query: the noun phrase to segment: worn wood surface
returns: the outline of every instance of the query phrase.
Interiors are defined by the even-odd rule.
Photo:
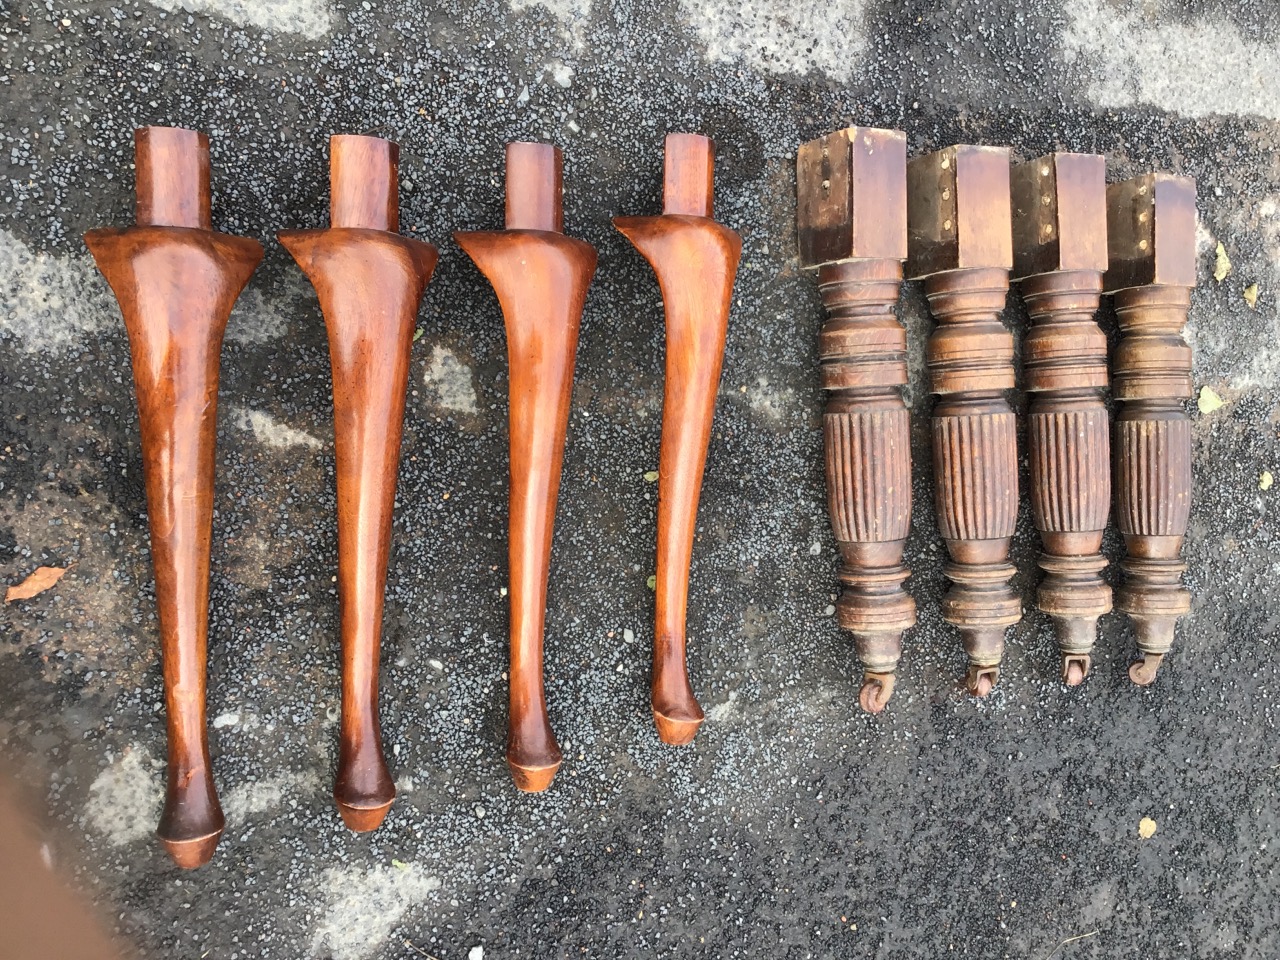
[[[929,340],[927,358],[932,391],[939,395],[932,423],[937,518],[952,561],[944,568],[953,585],[943,600],[943,618],[959,628],[968,659],[967,686],[972,694],[984,697],[998,680],[1006,628],[1021,619],[1021,601],[1009,582],[1016,571],[1008,561],[1018,504],[1015,414],[1004,393],[1014,386],[1013,337],[1001,322],[1013,260],[1008,149],[959,145],[908,162],[908,277],[923,279],[930,310],[938,324]]]
[[[1111,503],[1109,419],[1103,396],[1108,384],[1106,337],[1095,321],[1107,259],[1105,162],[1102,156],[1056,152],[1014,167],[1011,173],[1015,277],[1032,322],[1022,344],[1026,386],[1030,399],[1027,434],[1030,466],[1030,495],[1033,517],[1044,547],[1038,561],[1045,574],[1037,593],[1037,605],[1053,619],[1062,660],[1062,678],[1067,685],[1078,685],[1089,672],[1099,617],[1112,609],[1112,590],[1100,575],[1107,565],[1100,551]]]
[[[206,667],[218,384],[223,335],[232,306],[263,256],[258,242],[211,231],[209,144],[202,132],[149,126],[136,131],[138,222],[133,228],[91,230],[84,239],[119,302],[129,336],[137,400],[162,652],[169,754],[166,797],[158,833],[171,857],[180,867],[195,868],[211,859],[225,822],[212,777],[206,726]]]
[[[1181,581],[1187,567],[1181,557],[1192,497],[1191,422],[1183,404],[1192,396],[1192,352],[1182,336],[1195,280],[1195,182],[1189,178],[1160,173],[1146,175],[1107,187],[1109,267],[1104,281],[1106,293],[1112,294],[1122,338],[1112,359],[1113,389],[1119,405],[1114,432],[1117,524],[1125,540],[1124,580],[1117,595],[1117,605],[1134,623],[1141,660],[1130,667],[1130,678],[1140,686],[1153,683],[1162,660],[1172,648],[1177,620],[1191,611],[1191,595]]]
[[[842,559],[839,576],[843,588],[837,608],[840,625],[851,632],[865,672],[858,702],[869,712],[883,711],[893,691],[904,631],[915,624],[917,607],[903,586],[910,572],[902,561],[911,518],[910,423],[901,388],[907,383],[906,334],[894,313],[902,282],[902,262],[907,254],[906,137],[899,131],[852,127],[802,144],[797,157],[797,232],[803,267],[815,268],[827,319],[818,338],[822,385],[829,393],[823,417],[829,514]]]

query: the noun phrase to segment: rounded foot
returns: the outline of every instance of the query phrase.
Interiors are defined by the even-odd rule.
[[[367,832],[375,829],[383,822],[393,802],[389,800],[379,806],[357,806],[340,802],[337,803],[338,810],[346,826],[354,832]]]
[[[161,837],[161,841],[171,859],[180,869],[189,870],[202,866],[211,860],[221,836],[223,830],[218,831],[204,837],[181,840],[172,840]]]
[[[1129,677],[1134,684],[1145,687],[1151,685],[1155,680],[1160,666],[1163,660],[1163,654],[1147,654],[1145,658],[1132,664],[1129,669]]]
[[[655,726],[662,742],[669,745],[686,745],[693,741],[704,720],[703,715],[695,718],[681,718],[665,715],[654,709],[653,714]]]
[[[859,693],[859,702],[862,710],[870,714],[878,714],[884,710],[892,695],[895,684],[896,675],[866,671],[864,675],[864,682]]]
[[[999,680],[1000,672],[999,666],[980,667],[972,664],[968,669],[966,676],[966,687],[971,695],[978,698],[986,698]]]
[[[560,765],[559,761],[549,766],[531,767],[521,766],[508,760],[508,765],[514,782],[517,788],[523,792],[535,793],[545,791],[550,785]]]
[[[1062,663],[1062,679],[1064,684],[1069,687],[1079,686],[1089,674],[1091,666],[1091,657],[1087,655],[1064,655]]]

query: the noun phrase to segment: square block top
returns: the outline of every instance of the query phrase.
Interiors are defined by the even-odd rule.
[[[1009,269],[1013,266],[1009,150],[1003,147],[956,145],[913,159],[907,165],[908,201],[908,251],[906,276],[913,279],[951,270],[986,268]]]
[[[900,131],[851,126],[803,144],[797,155],[797,231],[801,266],[806,268],[853,259],[906,259],[907,251],[906,136]]]

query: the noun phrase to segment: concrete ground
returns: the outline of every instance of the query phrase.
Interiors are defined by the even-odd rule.
[[[1018,0],[367,0],[0,0],[0,579],[14,584],[40,564],[71,567],[52,591],[0,609],[0,749],[48,814],[49,852],[143,958],[690,957],[1273,958],[1280,955],[1277,522],[1280,235],[1280,10],[1268,2]],[[961,647],[939,614],[943,553],[933,515],[922,346],[930,326],[918,284],[905,286],[900,314],[911,335],[916,489],[909,587],[920,607],[891,709],[876,719],[857,711],[858,666],[833,617],[836,560],[825,508],[814,339],[821,319],[814,282],[796,268],[793,159],[798,142],[852,122],[906,129],[912,155],[955,142],[1009,143],[1020,160],[1057,148],[1105,153],[1111,180],[1161,168],[1197,178],[1203,255],[1188,335],[1196,350],[1195,381],[1225,402],[1194,417],[1196,491],[1187,554],[1196,606],[1158,683],[1142,691],[1127,681],[1133,633],[1121,615],[1104,618],[1093,676],[1077,691],[1062,687],[1049,620],[1034,609],[1036,537],[1024,495],[1015,553],[1025,604],[996,694],[979,703],[960,692]],[[128,347],[117,309],[79,239],[88,227],[132,222],[132,128],[153,123],[193,126],[211,134],[217,228],[263,240],[268,255],[236,310],[223,354],[209,664],[211,745],[229,826],[214,862],[193,875],[177,872],[154,839],[165,749],[152,577]],[[414,350],[382,661],[383,729],[401,797],[374,835],[347,833],[331,804],[337,695],[333,434],[327,347],[315,297],[273,234],[327,218],[327,135],[366,132],[401,142],[403,226],[442,248]],[[582,329],[548,607],[547,693],[567,761],[547,795],[518,795],[504,770],[506,361],[500,314],[491,290],[451,239],[451,230],[499,225],[504,141],[550,139],[565,148],[566,228],[601,251]],[[718,215],[745,238],[693,565],[690,671],[710,718],[694,747],[661,746],[646,704],[655,518],[663,337],[658,285],[608,217],[657,211],[663,134],[699,130],[719,141]],[[1233,265],[1221,283],[1211,276],[1218,241]],[[1013,294],[1005,319],[1020,334],[1027,317]]]

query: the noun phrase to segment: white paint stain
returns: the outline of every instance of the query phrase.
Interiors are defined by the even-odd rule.
[[[214,16],[238,25],[255,27],[274,33],[289,32],[314,40],[322,38],[333,30],[337,22],[337,15],[330,0],[148,0],[156,7],[171,12],[182,10],[186,12]]]
[[[1233,374],[1230,384],[1235,391],[1261,388],[1272,389],[1280,382],[1280,314],[1272,307],[1269,318],[1269,331],[1255,349],[1248,351],[1248,361],[1233,365]],[[1280,288],[1280,194],[1270,194],[1257,205],[1256,221],[1271,273],[1270,289]],[[1206,325],[1220,328],[1213,346],[1222,350],[1239,349],[1239,340],[1235,335],[1221,330],[1222,324],[1213,324],[1210,318],[1205,318]],[[1193,316],[1187,332],[1197,337],[1202,334],[1193,310]],[[1200,346],[1200,339],[1194,339],[1193,348]],[[1268,286],[1264,279],[1263,287]]]
[[[756,384],[747,389],[747,397],[750,407],[770,421],[777,422],[782,420],[787,409],[794,401],[794,391],[788,387],[775,387],[766,376],[758,376]]]
[[[214,729],[220,729],[238,724],[240,719],[239,713],[233,712],[228,712],[219,715],[213,719],[211,724]]]
[[[354,866],[330,869],[325,874],[323,889],[327,904],[313,938],[313,953],[330,956],[335,960],[361,960],[377,952],[378,948],[390,935],[410,907],[425,901],[441,887],[441,881],[414,863],[401,866],[388,865],[365,868]]]
[[[304,431],[288,426],[265,412],[242,407],[232,406],[230,412],[232,422],[236,427],[252,433],[257,440],[269,446],[284,449],[301,446],[311,449],[321,449],[324,443],[318,438]]]
[[[279,308],[281,304],[271,305],[260,290],[250,286],[238,298],[231,311],[225,335],[228,340],[244,344],[264,343],[281,337],[287,330],[287,319],[284,311]]]
[[[229,823],[242,823],[252,815],[269,812],[277,809],[290,798],[315,793],[320,787],[320,778],[315,771],[305,771],[300,773],[290,772],[262,780],[238,784],[226,793],[222,800],[225,815]]]
[[[162,763],[153,762],[148,752],[136,743],[101,771],[91,786],[85,812],[89,825],[114,846],[122,846],[151,836],[156,828],[163,801]]]
[[[712,705],[706,711],[706,718],[714,723],[724,722],[732,718],[737,712],[737,693],[731,690],[726,701]]]
[[[1280,72],[1280,45],[1246,38],[1228,18],[1203,16],[1190,23],[1179,23],[1165,3],[1120,5],[1104,0],[1064,0],[1063,9],[1069,20],[1062,39],[1065,60],[1083,65],[1089,99],[1098,107],[1117,108],[1147,104],[1191,118],[1214,114],[1251,115],[1280,120],[1280,89],[1273,80]]]
[[[478,412],[477,401],[470,368],[459,360],[449,349],[440,344],[432,347],[432,356],[425,372],[424,383],[431,393],[434,405],[450,411],[472,415]]]
[[[591,0],[511,0],[510,6],[512,11],[517,13],[536,7],[544,8],[560,21],[564,28],[566,39],[570,40],[574,47],[580,49],[584,44],[585,34],[592,6]]]
[[[705,57],[711,61],[742,60],[758,70],[771,73],[804,75],[818,71],[841,81],[850,78],[865,48],[864,0],[680,0],[685,14],[705,46]]]
[[[19,349],[32,353],[59,352],[83,343],[93,335],[117,323],[124,329],[110,289],[88,253],[57,255],[33,250],[11,232],[0,228],[0,331],[13,337]]]

